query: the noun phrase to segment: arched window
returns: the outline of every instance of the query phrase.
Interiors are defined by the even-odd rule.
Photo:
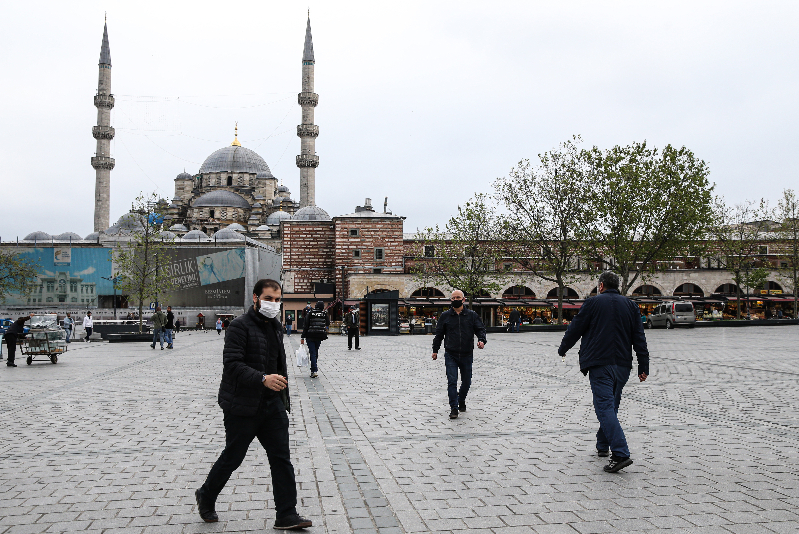
[[[632,292],[632,296],[657,296],[662,295],[661,291],[656,287],[652,285],[645,284],[638,287]]]
[[[484,298],[492,296],[484,289],[482,289],[475,294],[475,298]],[[469,297],[469,293],[465,291],[464,290],[464,295],[467,299]]]
[[[423,297],[432,298],[443,298],[445,297],[444,293],[437,289],[433,287],[423,287],[425,288],[420,288],[413,292],[411,295],[412,298],[425,298]]]
[[[506,289],[503,293],[502,298],[505,299],[523,299],[525,298],[530,299],[530,298],[534,299],[536,296],[533,290],[526,286],[516,285],[518,286],[512,286]]]
[[[674,291],[674,296],[704,297],[704,291],[698,286],[694,284],[690,283],[684,283],[676,288]]]
[[[575,290],[567,286],[567,287],[563,288],[563,298],[572,299],[576,299],[580,297]],[[547,299],[558,299],[558,294],[559,288],[552,288],[547,295]]]
[[[232,186],[233,184],[233,178],[232,176],[228,176],[227,179],[227,186]]]
[[[716,294],[730,296],[735,296],[738,292],[738,288],[736,284],[728,283],[720,286],[715,289],[714,293]]]

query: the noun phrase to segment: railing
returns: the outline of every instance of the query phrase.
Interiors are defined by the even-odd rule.
[[[98,157],[91,157],[91,164],[94,169],[104,169],[111,170],[115,167],[115,162],[114,158],[102,156]]]
[[[94,103],[95,107],[101,107],[111,109],[115,106],[115,97],[111,94],[99,94],[94,96]]]
[[[296,156],[296,167],[309,167],[314,168],[318,167],[319,163],[319,156],[307,154],[304,154]]]
[[[302,92],[298,94],[298,101],[299,105],[304,106],[312,106],[314,107],[318,105],[318,94],[309,92]]]
[[[115,135],[115,129],[110,126],[92,126],[92,132],[94,139],[113,139]]]
[[[319,127],[316,125],[297,125],[297,137],[318,137],[319,133]]]

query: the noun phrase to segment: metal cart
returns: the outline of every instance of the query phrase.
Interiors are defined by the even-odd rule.
[[[30,329],[25,338],[21,339],[21,352],[23,356],[27,356],[26,362],[29,366],[33,361],[37,361],[36,356],[42,357],[43,356],[53,364],[58,363],[58,355],[62,354],[67,351],[66,335],[63,329],[58,324],[56,314],[47,315],[32,316]]]

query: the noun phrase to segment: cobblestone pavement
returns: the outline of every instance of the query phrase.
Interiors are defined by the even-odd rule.
[[[650,532],[718,533],[799,533],[799,364],[797,327],[647,331],[653,357],[650,380],[628,384],[620,413],[635,463],[620,474],[606,474],[594,452],[595,421],[587,379],[577,369],[575,349],[563,364],[555,352],[561,333],[492,334],[485,350],[476,352],[473,385],[464,415],[449,421],[443,358],[433,363],[430,357],[431,336],[362,337],[362,351],[346,351],[346,338],[334,336],[322,344],[319,379],[309,379],[307,369],[290,368],[292,455],[298,480],[301,512],[315,521],[311,532],[400,533],[404,532],[557,533]],[[215,402],[221,369],[222,338],[209,332],[178,335],[174,351],[153,350],[146,344],[75,343],[56,365],[41,363],[0,369],[2,437],[0,441],[0,534],[77,531],[142,534],[271,531],[274,516],[268,463],[257,442],[218,500],[219,524],[202,524],[192,497],[224,445],[222,414]],[[300,337],[286,339],[292,354]]]

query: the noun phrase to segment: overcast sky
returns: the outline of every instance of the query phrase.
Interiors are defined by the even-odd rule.
[[[293,161],[301,145],[295,129],[300,120],[301,57],[308,6],[311,11],[319,100],[315,122],[319,126],[316,200],[333,216],[350,212],[368,196],[380,210],[387,195],[390,210],[406,217],[405,232],[444,221],[475,192],[489,192],[494,178],[505,175],[521,158],[532,158],[578,133],[587,145],[604,147],[644,140],[656,146],[685,145],[708,163],[718,192],[734,202],[765,197],[774,203],[784,188],[798,188],[796,164],[799,87],[799,2],[720,1],[716,2],[319,2],[163,2],[1,2],[0,30],[0,154],[3,198],[0,209],[0,237],[5,241],[36,231],[91,233],[95,174],[89,163],[96,147],[90,128],[97,123],[94,105],[104,11],[108,11],[116,137],[112,143],[111,222],[117,221],[140,191],[174,197],[174,177],[184,169],[195,174],[208,154],[231,143],[236,120],[242,145],[258,152],[298,200],[300,174]]]

